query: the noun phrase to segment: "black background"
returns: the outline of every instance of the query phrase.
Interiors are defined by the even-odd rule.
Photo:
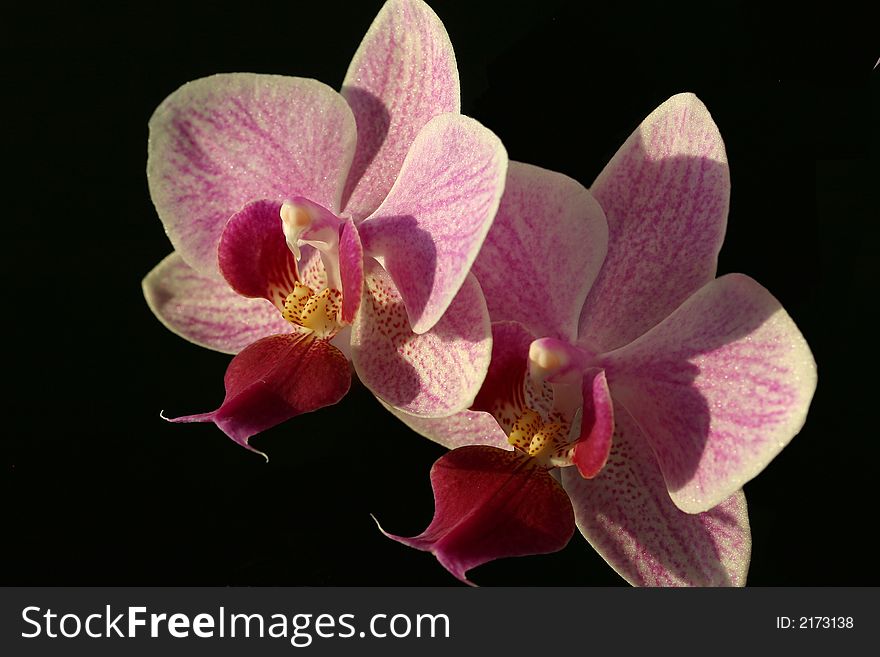
[[[4,378],[2,584],[170,584],[444,585],[457,583],[430,557],[387,540],[375,529],[370,512],[395,534],[417,534],[432,517],[428,467],[444,451],[392,419],[360,384],[339,405],[286,423],[254,439],[271,456],[269,464],[232,443],[211,425],[168,425],[159,418],[160,408],[175,415],[214,409],[223,398],[222,377],[229,357],[192,346],[160,326],[141,297],[140,279],[171,250],[148,196],[145,169],[148,116],[164,97],[188,80],[218,72],[249,71],[314,77],[337,87],[380,2],[304,3],[206,3],[175,8],[118,4],[108,8],[41,4],[3,18],[3,236]],[[693,90],[708,105],[725,139],[732,175],[732,209],[718,273],[747,272],[772,291],[803,330],[819,365],[819,387],[805,428],[747,489],[754,543],[749,585],[877,585],[872,534],[876,516],[877,457],[873,307],[876,303],[876,187],[877,72],[870,71],[880,51],[832,15],[737,3],[586,3],[432,2],[450,34],[459,61],[464,109],[502,137],[512,158],[565,172],[588,186],[620,144],[651,110],[674,93]],[[621,581],[577,534],[566,549],[554,555],[503,560],[472,571],[478,584],[615,585]]]

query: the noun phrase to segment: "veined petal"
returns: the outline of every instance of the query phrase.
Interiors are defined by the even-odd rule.
[[[528,368],[529,349],[534,337],[530,331],[517,322],[508,321],[492,323],[492,356],[485,379],[473,404],[472,410],[487,412],[494,417],[505,435],[509,434],[515,422],[526,406],[525,398],[524,383]]]
[[[343,226],[340,237],[339,250],[339,255],[343,300],[341,316],[342,321],[346,323],[352,323],[360,307],[362,296],[364,277],[363,249],[357,229],[353,222],[349,219]]]
[[[582,384],[582,396],[581,421],[579,437],[573,452],[573,461],[582,477],[590,479],[596,476],[606,464],[611,449],[614,426],[613,405],[604,371],[592,369],[584,373]]]
[[[380,399],[383,406],[412,429],[421,435],[450,449],[471,445],[486,445],[512,451],[507,435],[502,429],[498,422],[491,414],[481,411],[465,410],[447,417],[425,418],[406,413],[387,404]]]
[[[607,216],[609,232],[608,251],[605,262],[587,298],[580,320],[581,340],[594,351],[606,351],[625,345],[665,318],[691,294],[714,278],[726,226],[730,188],[728,165],[721,135],[706,108],[692,93],[673,96],[649,115],[619,150],[594,182],[591,191]]]
[[[200,346],[231,354],[237,353],[246,346],[262,338],[290,330],[290,324],[282,318],[277,309],[265,300],[244,298],[232,290],[225,282],[200,274],[187,265],[179,254],[173,253],[158,264],[142,281],[143,292],[149,307],[164,326],[181,337]]]
[[[709,511],[690,515],[677,508],[669,497],[657,463],[639,427],[622,407],[616,405],[614,442],[608,462],[594,479],[584,479],[573,467],[562,471],[562,483],[571,500],[579,530],[603,558],[629,583],[638,586],[744,586],[752,549],[745,496],[738,490],[728,499]]]
[[[351,378],[350,369],[346,357],[326,340],[315,339],[312,335],[295,333],[267,337],[247,347],[231,361],[224,378],[226,396],[221,406],[214,412],[173,418],[171,422],[213,422],[234,441],[252,451],[256,451],[248,443],[250,437],[297,415],[337,403],[348,391]]]
[[[476,279],[470,275],[442,319],[428,333],[416,334],[411,331],[401,296],[387,272],[373,259],[365,261],[365,288],[360,310],[352,327],[352,359],[359,377],[374,393],[387,403],[409,413],[430,417],[446,416],[465,409],[471,404],[486,374],[491,354],[491,330],[484,300]]]
[[[298,280],[297,264],[284,236],[280,215],[281,201],[258,200],[248,204],[229,219],[222,233],[218,249],[220,271],[231,287],[240,294],[247,297],[263,297],[280,308]],[[305,245],[303,249],[312,249]]]
[[[376,209],[392,187],[409,148],[419,131],[430,119],[439,114],[460,111],[458,72],[452,45],[441,21],[426,4],[418,0],[389,0],[382,8],[367,32],[350,65],[343,83],[342,94],[350,105],[356,119],[358,135],[356,155],[345,187],[345,213],[359,221]]]
[[[257,199],[281,200],[300,195],[335,211],[339,210],[343,185],[353,156],[357,137],[353,114],[344,99],[334,90],[315,80],[258,74],[221,74],[186,83],[161,103],[150,120],[149,156],[147,170],[151,196],[172,243],[187,263],[204,275],[217,276],[217,246],[226,221],[247,203]]]
[[[491,228],[472,268],[483,288],[492,321],[516,320],[529,327],[536,335],[559,338],[573,343],[577,338],[580,313],[587,295],[605,258],[607,248],[608,230],[603,211],[591,194],[578,182],[562,174],[518,162],[510,162],[503,196]]]
[[[416,549],[432,552],[446,569],[461,581],[471,584],[466,577],[467,570],[497,558],[550,553],[564,548],[574,533],[574,519],[570,502],[562,488],[545,469],[534,465],[534,461],[517,453],[484,446],[470,446],[453,450],[435,462],[430,474],[435,500],[435,514],[429,526],[421,535],[409,538],[396,536],[383,531],[388,537]]]
[[[506,151],[496,136],[474,120],[457,114],[446,114],[433,118],[419,133],[408,154],[395,184],[380,207],[359,226],[365,251],[377,258],[393,278],[404,302],[413,332],[423,333],[431,328],[442,316],[464,281],[489,229],[503,191],[507,165]]]
[[[745,275],[730,274],[705,285],[668,318],[633,343],[602,357],[613,398],[625,407],[640,426],[657,458],[672,498],[682,510],[693,513],[710,509],[730,496],[764,468],[803,426],[816,384],[816,366],[806,341],[777,300],[765,289]]]

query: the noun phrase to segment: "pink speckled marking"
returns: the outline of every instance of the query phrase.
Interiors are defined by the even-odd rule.
[[[253,199],[282,200],[301,195],[338,213],[344,181],[354,153],[356,138],[355,120],[345,100],[332,89],[315,80],[258,74],[221,74],[189,82],[170,95],[156,110],[150,121],[149,153],[147,170],[151,196],[173,245],[189,265],[206,276],[218,276],[217,247],[224,224],[232,215]]]
[[[432,552],[446,569],[461,581],[471,584],[466,577],[467,571],[491,560],[507,557],[551,553],[564,548],[574,533],[574,519],[569,499],[557,481],[544,469],[535,465],[533,460],[518,453],[485,446],[470,446],[453,450],[435,462],[430,474],[435,500],[435,514],[429,526],[420,536],[409,538],[392,535],[383,531],[388,537],[416,549]]]
[[[359,377],[382,400],[409,413],[430,417],[448,415],[465,409],[471,404],[486,374],[491,353],[491,344],[489,319],[478,283],[472,276],[467,279],[446,313],[431,331],[420,335],[411,332],[401,297],[388,273],[375,261],[368,259],[365,265],[365,296],[352,329],[352,359]]]
[[[298,279],[297,264],[286,242],[279,213],[281,205],[278,201],[259,200],[250,203],[230,218],[222,233],[218,249],[218,256],[221,273],[232,288],[244,297],[261,297],[266,299],[283,310],[285,298],[294,290],[294,284]]]
[[[248,443],[250,437],[297,415],[337,403],[348,391],[351,378],[350,369],[346,357],[326,340],[315,339],[311,334],[289,334],[266,337],[248,346],[229,363],[224,379],[227,394],[221,406],[213,412],[168,419],[172,422],[212,422],[238,444],[252,451],[256,451]]]
[[[609,230],[608,255],[584,305],[580,320],[580,339],[594,350],[612,350],[633,340],[667,316],[691,294],[715,277],[718,253],[725,233],[730,190],[729,173],[722,139],[707,109],[693,94],[681,94],[668,99],[642,122],[597,178],[590,190],[606,214]]]
[[[231,354],[237,353],[247,345],[270,335],[290,332],[291,326],[272,304],[263,299],[244,298],[229,288],[226,282],[199,274],[185,263],[179,254],[173,253],[162,261],[144,278],[142,286],[147,303],[154,314],[172,332],[200,346]]]
[[[588,541],[613,568],[631,584],[639,586],[741,586],[745,584],[751,549],[751,541],[745,497],[739,490],[710,511],[692,515],[678,509],[667,494],[665,483],[645,438],[637,425],[622,407],[615,407],[616,428],[609,460],[598,476],[591,480],[583,479],[574,467],[562,471],[562,483],[571,499],[578,528]]]
[[[442,316],[464,281],[490,227],[503,191],[507,165],[506,153],[499,139],[475,120],[456,114],[444,114],[433,119],[421,130],[407,155],[396,183],[378,209],[359,226],[365,252],[378,257],[397,285],[414,332],[422,333],[430,329]]]
[[[482,286],[493,322],[511,320],[522,322],[536,335],[563,339],[573,343],[577,336],[579,316],[587,294],[604,260],[607,247],[607,223],[599,204],[583,186],[565,175],[517,162],[510,162],[505,188],[497,214],[472,269]]]
[[[425,3],[411,0],[391,0],[382,7],[355,54],[346,74],[341,93],[349,103],[356,119],[358,132],[357,149],[345,189],[345,212],[358,222],[376,209],[392,187],[409,148],[421,128],[434,116],[448,112],[458,112],[460,108],[458,71],[452,45],[441,21]]]
[[[805,341],[777,300],[765,289],[745,275],[731,274],[707,284],[660,324],[639,339],[603,357],[612,394],[638,422],[658,460],[674,502],[682,509],[692,513],[708,510],[725,499],[763,469],[802,427],[816,383],[815,364]]]

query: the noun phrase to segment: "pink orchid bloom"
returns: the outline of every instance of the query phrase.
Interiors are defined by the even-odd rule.
[[[754,280],[737,273],[714,278],[728,211],[730,183],[723,141],[706,108],[694,95],[682,94],[669,99],[645,119],[596,179],[590,191],[564,175],[512,162],[499,212],[473,270],[484,289],[493,321],[493,356],[489,372],[473,408],[441,421],[396,414],[417,431],[453,449],[437,461],[430,473],[436,501],[434,518],[424,534],[411,538],[388,536],[415,548],[432,552],[451,573],[465,582],[468,569],[499,557],[545,553],[564,548],[576,528],[616,571],[633,585],[744,585],[750,557],[751,539],[743,485],[759,473],[802,427],[816,384],[816,366],[805,340],[777,300]]]
[[[440,19],[420,0],[389,0],[378,14],[351,62],[340,93],[312,79],[252,74],[221,74],[187,83],[159,105],[150,122],[148,177],[152,200],[176,250],[144,278],[144,292],[151,309],[170,330],[199,345],[236,355],[225,374],[225,402],[214,412],[175,418],[174,422],[212,422],[247,449],[250,436],[299,414],[338,402],[350,388],[349,356],[359,377],[385,403],[416,415],[437,417],[469,407],[487,371],[491,350],[489,317],[479,285],[469,271],[499,205],[508,161],[500,140],[474,120],[460,114],[458,73],[452,46]]]

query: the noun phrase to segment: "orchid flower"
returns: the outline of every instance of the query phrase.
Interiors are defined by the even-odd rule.
[[[174,418],[174,422],[213,422],[235,441],[250,450],[249,437],[296,415],[338,402],[350,388],[349,356],[359,377],[383,402],[417,416],[443,416],[469,407],[485,375],[491,351],[489,318],[479,285],[469,271],[494,217],[504,185],[508,157],[497,137],[474,120],[460,114],[458,73],[452,46],[440,19],[420,0],[389,0],[378,14],[351,62],[340,93],[312,79],[252,74],[221,74],[187,83],[161,103],[150,121],[148,177],[151,196],[175,251],[148,274],[142,287],[151,310],[170,330],[199,345],[236,355],[225,372],[226,400],[213,412]]]
[[[564,175],[512,162],[498,215],[473,270],[484,289],[493,323],[493,355],[489,373],[472,408],[447,419],[428,420],[395,413],[417,431],[453,449],[436,462],[430,474],[436,502],[434,518],[424,533],[413,538],[387,535],[409,546],[434,553],[443,566],[464,582],[469,569],[498,557],[546,553],[564,548],[576,528],[619,574],[633,585],[744,585],[750,557],[751,539],[743,485],[759,473],[802,427],[816,384],[815,364],[805,340],[777,300],[754,280],[737,273],[715,278],[717,256],[725,232],[730,186],[723,141],[705,106],[693,95],[684,93],[668,100],[646,118],[595,180],[590,192]]]

